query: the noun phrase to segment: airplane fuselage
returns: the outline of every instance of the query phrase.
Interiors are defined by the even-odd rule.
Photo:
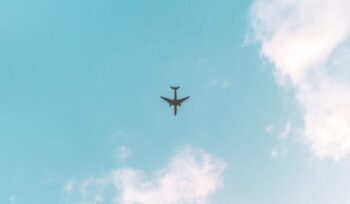
[[[173,101],[175,102],[174,105],[174,115],[178,114],[177,113],[177,108],[178,104],[177,103],[177,89],[174,89],[174,97]]]

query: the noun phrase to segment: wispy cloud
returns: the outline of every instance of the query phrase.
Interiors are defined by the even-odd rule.
[[[12,195],[11,194],[9,198],[10,204],[15,204],[16,202],[16,196],[17,195],[13,194]]]
[[[149,178],[146,177],[142,170],[130,168],[124,168],[116,169],[102,176],[86,178],[76,186],[79,193],[78,197],[84,203],[101,203],[105,202],[109,203],[132,204],[202,204],[206,203],[208,196],[215,192],[222,183],[222,174],[225,167],[224,162],[201,150],[186,148],[176,153],[170,160],[166,167],[155,172],[153,176]]]
[[[278,145],[277,145],[272,148],[270,152],[270,153],[273,158],[282,158],[286,156],[288,152],[288,150],[286,146],[282,144]]]
[[[292,130],[292,126],[290,121],[288,121],[283,130],[278,136],[280,139],[285,139],[291,134]]]
[[[210,81],[210,85],[214,87],[225,88],[229,88],[232,84],[232,83],[231,79],[226,78],[228,79],[223,79],[217,80],[219,79],[212,79],[214,80]]]
[[[74,181],[73,180],[69,180],[65,183],[64,188],[64,192],[68,194],[72,193],[74,185]]]
[[[349,37],[350,29],[350,1],[346,0],[323,1],[319,0],[255,0],[251,9],[252,26],[256,40],[262,42],[261,54],[275,65],[275,71],[278,81],[289,81],[295,89],[297,99],[303,113],[304,128],[303,136],[317,157],[330,157],[336,159],[343,158],[350,154],[350,73],[348,55],[350,51]]]
[[[265,128],[265,132],[270,135],[274,133],[275,129],[276,128],[272,125],[269,125]]]
[[[283,127],[276,127],[273,125],[269,125],[265,128],[265,132],[270,135],[277,136],[277,138],[281,140],[286,139],[292,134],[293,134],[293,129],[292,124],[290,120],[289,119]]]
[[[114,154],[117,160],[119,161],[123,161],[127,159],[131,153],[130,149],[124,146],[118,146],[115,151]]]
[[[288,148],[286,144],[287,140],[290,136],[291,135],[295,135],[296,131],[293,127],[291,122],[289,119],[285,124],[284,126],[280,127],[276,127],[272,125],[270,125],[265,128],[265,132],[269,135],[274,136],[278,139],[276,144],[271,148],[270,153],[273,158],[282,158],[286,156],[288,152]]]

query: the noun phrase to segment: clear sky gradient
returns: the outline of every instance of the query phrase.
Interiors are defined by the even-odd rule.
[[[344,204],[349,202],[349,162],[345,161],[322,160],[314,156],[308,147],[297,135],[279,138],[289,120],[294,126],[300,124],[299,111],[292,96],[292,90],[280,88],[275,77],[272,66],[260,57],[259,44],[246,44],[246,38],[250,31],[249,9],[253,1],[247,0],[210,0],[144,1],[137,0],[125,1],[102,0],[98,1],[68,0],[15,0],[0,2],[0,203],[19,204],[58,204],[71,203],[64,191],[67,180],[79,180],[123,167],[137,168],[149,173],[161,168],[176,151],[186,146],[201,149],[223,160],[227,166],[223,174],[223,184],[207,202],[213,204]],[[178,115],[174,117],[171,109],[159,96],[172,97],[171,85],[179,85],[178,96],[192,96],[178,110]],[[125,158],[117,158],[118,150],[124,146],[129,153]]]

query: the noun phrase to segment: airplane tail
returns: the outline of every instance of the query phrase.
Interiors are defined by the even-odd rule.
[[[171,86],[170,88],[174,90],[176,90],[181,87],[178,86]]]

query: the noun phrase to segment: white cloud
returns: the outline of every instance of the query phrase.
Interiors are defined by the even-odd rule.
[[[83,203],[100,203],[137,204],[202,204],[206,203],[208,196],[215,192],[222,183],[222,174],[225,167],[224,162],[201,150],[196,150],[187,148],[176,153],[170,160],[166,167],[160,170],[155,172],[151,178],[147,178],[142,171],[130,168],[123,168],[114,170],[100,177],[94,177],[88,178],[81,182],[79,186],[79,196]]]
[[[335,159],[344,158],[350,154],[350,65],[349,57],[350,47],[348,43],[350,30],[350,0],[255,0],[251,9],[253,29],[256,39],[262,43],[261,54],[275,65],[279,82],[288,79],[296,90],[296,97],[303,112],[304,128],[304,137],[314,153],[320,157],[331,157]],[[338,49],[342,48],[342,52]]]

